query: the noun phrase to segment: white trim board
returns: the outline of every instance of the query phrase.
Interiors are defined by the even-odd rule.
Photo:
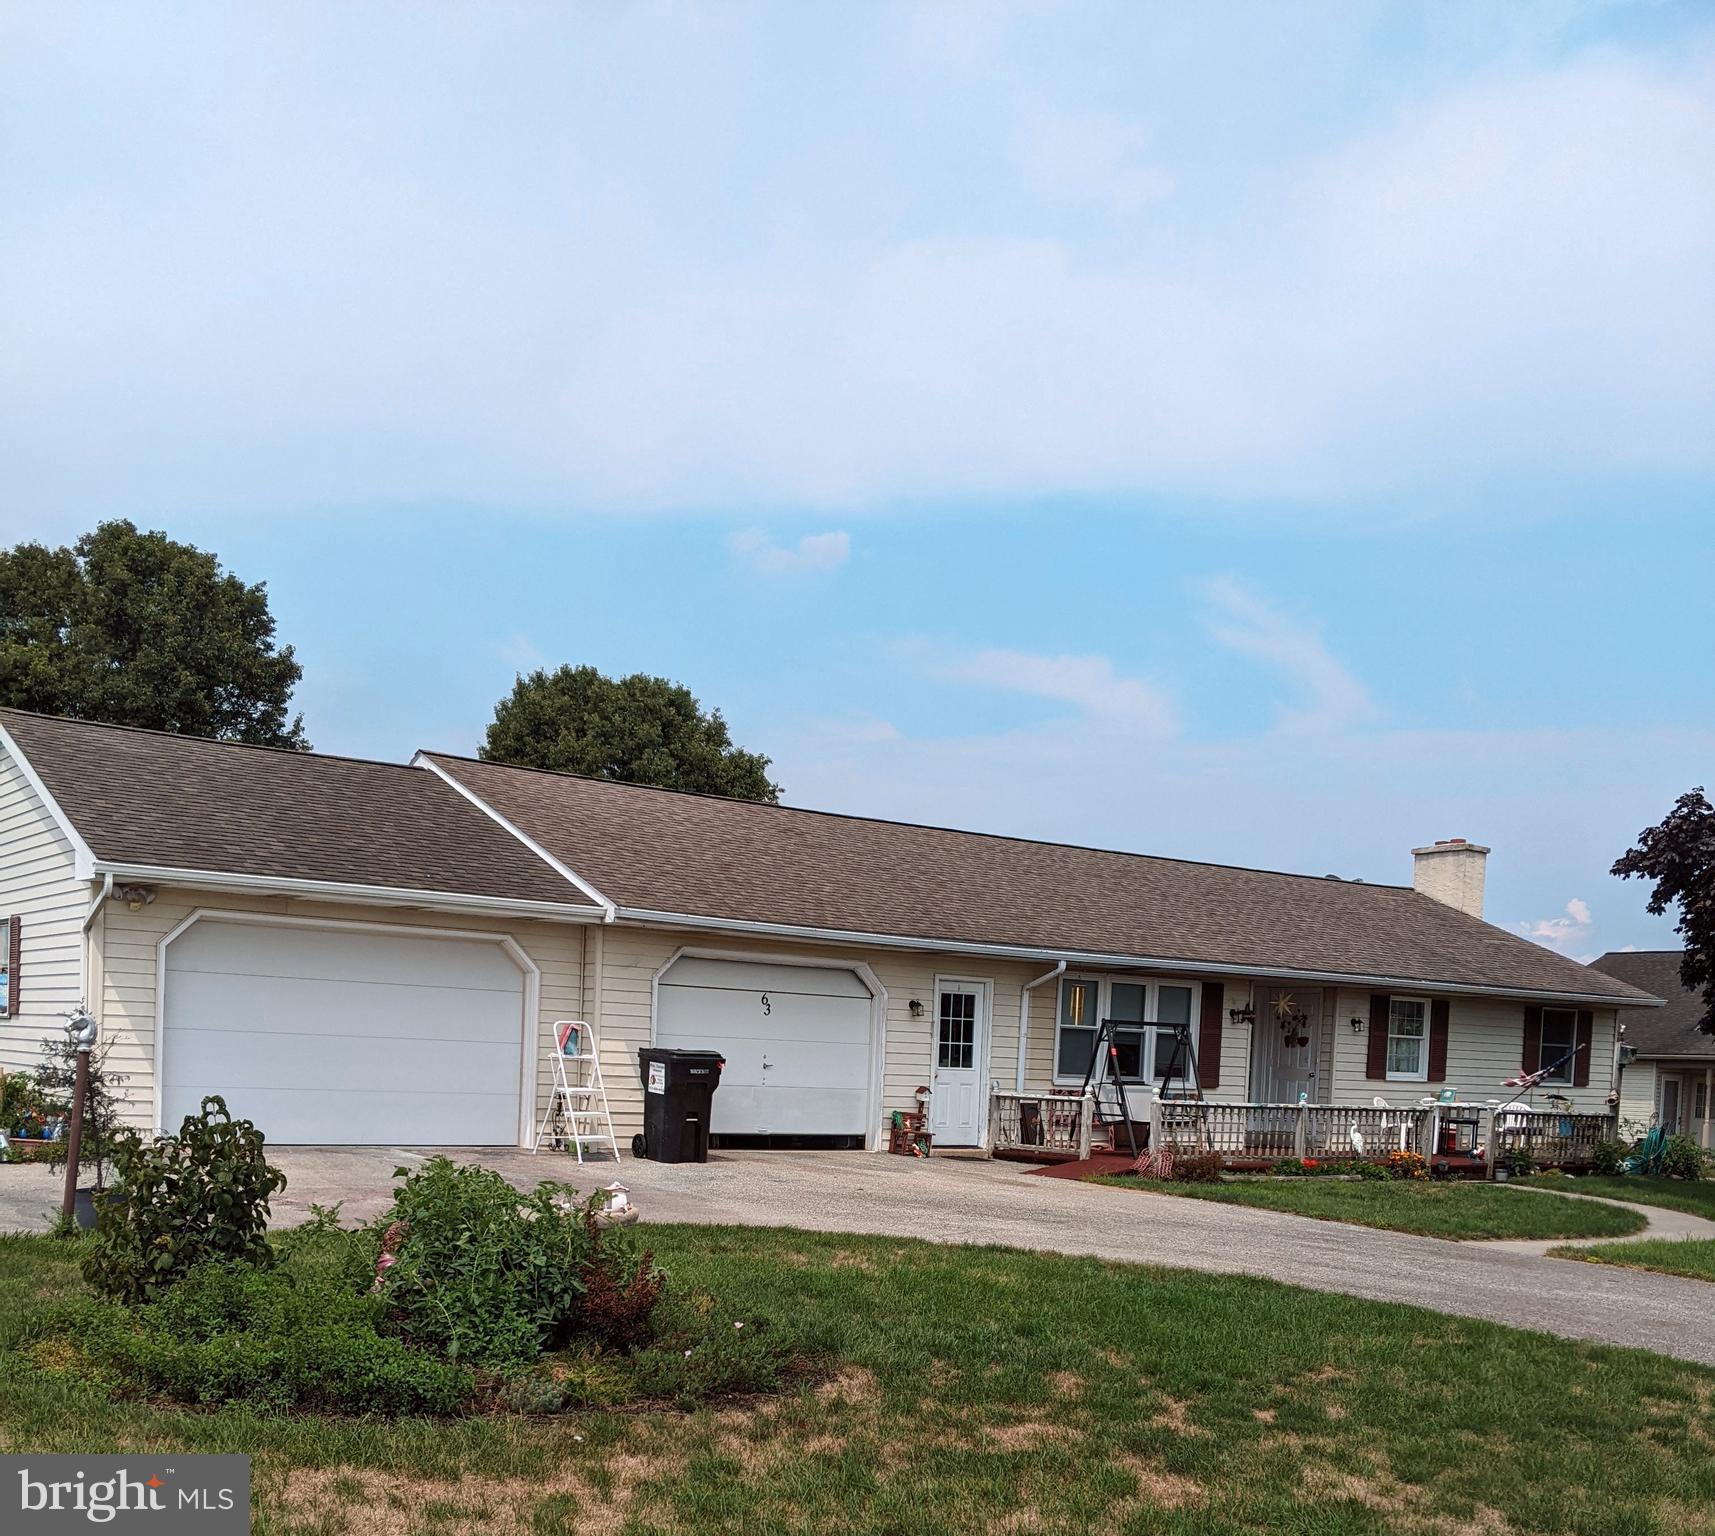
[[[617,910],[613,902],[463,783],[436,764],[426,753],[419,751],[412,759],[411,766],[425,769],[434,774],[511,835],[604,910],[604,922],[613,922]]]
[[[74,873],[77,879],[86,881],[94,878],[96,873],[94,853],[41,779],[26,755],[4,726],[0,723],[0,741],[27,783],[71,846],[74,857]]]
[[[808,957],[800,955],[778,955],[763,951],[679,946],[651,976],[650,1043],[655,1044],[659,1007],[659,991],[662,978],[682,958],[700,958],[845,971],[856,974],[871,995],[871,1047],[866,1099],[866,1150],[881,1151],[880,1125],[886,1044],[887,991],[872,969],[863,961],[837,957]]]
[[[116,878],[150,883],[262,895],[279,895],[304,899],[411,908],[457,914],[539,918],[548,921],[588,923],[604,920],[601,909],[568,904],[406,888],[104,861],[96,861],[93,874],[112,873]]]
[[[540,1061],[540,968],[509,934],[471,930],[442,929],[423,925],[375,923],[362,920],[284,916],[198,907],[160,938],[155,947],[155,1005],[151,1118],[156,1130],[162,1129],[165,1030],[166,952],[171,943],[201,921],[345,931],[421,938],[484,942],[500,945],[524,977],[520,1086],[517,1147],[527,1148],[534,1123]]]

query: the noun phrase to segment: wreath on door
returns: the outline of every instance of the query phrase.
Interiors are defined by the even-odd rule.
[[[1309,1045],[1309,1037],[1307,1032],[1308,1014],[1298,1006],[1291,993],[1279,993],[1275,998],[1273,1006],[1276,1023],[1282,1031],[1283,1045],[1300,1048]]]

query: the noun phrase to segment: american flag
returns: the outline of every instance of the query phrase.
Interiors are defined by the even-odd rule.
[[[1581,1046],[1576,1046],[1556,1061],[1535,1072],[1523,1073],[1504,1080],[1502,1086],[1518,1089],[1524,1091],[1534,1088],[1553,1075],[1559,1072],[1577,1053]]]

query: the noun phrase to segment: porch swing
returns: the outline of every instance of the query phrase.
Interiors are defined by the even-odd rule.
[[[1153,1085],[1157,1101],[1166,1099],[1169,1086],[1176,1081],[1182,1085],[1183,1097],[1201,1099],[1200,1076],[1189,1021],[1168,1025],[1107,1018],[1100,1021],[1081,1092],[1091,1097],[1093,1123],[1107,1131],[1110,1144],[1116,1154],[1120,1149],[1114,1127],[1123,1126],[1127,1146],[1134,1162],[1143,1155],[1138,1148],[1135,1125],[1127,1098],[1127,1087],[1151,1087],[1149,1080],[1139,1075],[1122,1073],[1120,1062],[1121,1047],[1115,1038],[1116,1030],[1139,1035],[1146,1028],[1155,1029],[1157,1080]]]

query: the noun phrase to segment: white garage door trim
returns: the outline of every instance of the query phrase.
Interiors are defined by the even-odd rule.
[[[161,1129],[165,1082],[164,1062],[166,1018],[167,951],[170,945],[201,921],[264,926],[352,931],[367,934],[492,943],[500,947],[522,974],[524,982],[522,1016],[520,1022],[521,1050],[517,1146],[528,1147],[536,1103],[539,1065],[540,968],[510,935],[491,931],[450,929],[422,925],[375,923],[362,920],[283,916],[257,912],[199,908],[190,913],[156,943],[152,1123]]]
[[[866,1149],[877,1150],[881,1144],[879,1125],[884,1061],[887,1006],[887,991],[869,965],[858,959],[777,954],[767,951],[681,946],[654,972],[651,983],[650,1040],[654,1045],[660,1014],[660,988],[663,978],[681,959],[698,958],[843,971],[855,974],[871,995],[871,1022],[868,1079],[866,1086]]]

